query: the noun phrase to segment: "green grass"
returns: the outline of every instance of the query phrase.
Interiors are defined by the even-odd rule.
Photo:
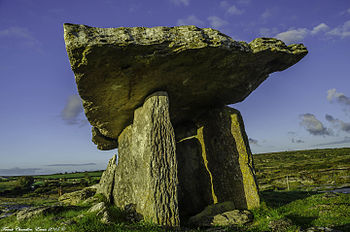
[[[344,231],[350,231],[350,194],[343,194],[319,193],[315,190],[331,187],[350,186],[350,148],[342,148],[340,149],[331,149],[285,152],[254,155],[257,176],[261,189],[261,207],[253,210],[254,220],[251,224],[238,227],[222,227],[220,231],[240,231],[245,232],[272,231],[271,227],[278,228],[282,231],[296,231],[314,226],[330,227]],[[138,223],[132,223],[127,221],[124,213],[112,205],[109,209],[115,223],[107,225],[100,222],[100,217],[93,213],[87,213],[88,207],[77,207],[54,215],[52,214],[36,217],[24,222],[18,222],[14,216],[0,220],[0,228],[6,226],[12,228],[18,227],[34,229],[39,226],[43,228],[58,228],[67,231],[153,231],[157,232],[174,231],[199,232],[204,230],[183,228],[170,230],[151,223],[142,222]],[[17,204],[42,205],[53,205],[58,204],[57,186],[58,182],[66,192],[75,191],[84,187],[78,184],[81,179],[86,179],[86,175],[99,179],[102,174],[101,170],[96,172],[59,174],[39,176],[35,176],[35,187],[44,191],[42,194],[31,192],[16,196],[0,197],[0,202],[12,202]],[[0,191],[16,187],[16,176],[8,180],[0,182]],[[287,191],[287,176],[290,191]],[[44,192],[45,187],[52,190]],[[81,213],[85,217],[78,217]]]
[[[332,188],[341,187],[346,185],[350,185],[350,148],[341,148],[337,149],[321,149],[298,151],[281,152],[261,154],[254,155],[255,167],[259,184],[261,190],[274,189],[287,189],[289,184],[289,190],[315,190],[329,187]]]
[[[48,179],[52,180],[55,179],[77,179],[84,178],[86,174],[87,173],[89,176],[94,177],[101,177],[103,171],[95,171],[91,172],[82,172],[73,173],[61,174],[43,175],[34,176],[35,179]]]
[[[271,223],[290,220],[291,224],[286,226],[285,231],[297,231],[298,228],[305,229],[314,226],[330,227],[339,229],[345,231],[349,230],[350,220],[350,194],[333,194],[327,193],[317,194],[313,192],[302,192],[296,191],[292,192],[280,191],[277,192],[267,191],[262,193],[262,203],[260,208],[253,210],[254,218],[254,222],[250,225],[238,227],[226,227],[224,231],[245,231],[249,232],[258,231],[271,231],[270,227]],[[38,216],[24,222],[18,222],[14,216],[0,220],[0,228],[6,226],[12,228],[18,227],[25,228],[34,228],[40,226],[43,228],[60,228],[65,227],[65,231],[155,231],[159,232],[172,231],[206,231],[194,229],[172,230],[163,228],[154,224],[142,222],[138,223],[130,223],[126,221],[124,213],[112,205],[109,210],[115,223],[107,225],[100,222],[100,217],[93,213],[87,213],[87,207],[78,207],[54,215]],[[71,222],[71,225],[65,225],[64,222]],[[76,217],[84,213],[84,217]]]

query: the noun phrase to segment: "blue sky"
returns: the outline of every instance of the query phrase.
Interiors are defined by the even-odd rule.
[[[82,170],[96,170],[105,168],[108,160],[116,151],[99,151],[91,141],[91,129],[84,116],[64,44],[62,24],[66,22],[99,27],[163,26],[192,25],[215,28],[237,40],[250,41],[257,37],[276,37],[288,43],[305,43],[310,53],[296,65],[282,72],[273,74],[244,101],[233,106],[241,111],[243,116],[253,152],[257,153],[275,151],[332,147],[350,147],[350,2],[346,0],[297,0],[293,1],[225,0],[165,0],[161,1],[121,0],[68,0],[55,1],[45,0],[0,0],[0,119],[1,124],[0,143],[0,175],[33,174]]]

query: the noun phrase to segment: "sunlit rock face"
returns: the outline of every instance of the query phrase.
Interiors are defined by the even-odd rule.
[[[249,43],[236,41],[214,29],[191,26],[168,27],[98,28],[82,25],[64,24],[64,36],[68,55],[87,117],[92,126],[95,127],[93,141],[97,144],[99,149],[106,150],[116,148],[118,136],[127,125],[131,124],[134,110],[142,104],[147,96],[158,90],[167,92],[171,101],[170,108],[171,121],[176,125],[187,119],[196,117],[210,108],[239,102],[243,100],[267,78],[270,73],[283,70],[293,65],[307,54],[307,50],[302,44],[286,46],[282,41],[270,38],[258,38]]]
[[[270,73],[283,70],[295,64],[307,54],[307,50],[302,44],[286,46],[282,41],[270,38],[258,38],[249,43],[235,41],[216,30],[208,28],[203,29],[192,26],[146,28],[142,27],[126,28],[96,28],[82,25],[64,24],[66,48],[87,118],[92,126],[93,141],[100,150],[110,150],[118,147],[118,164],[114,156],[110,161],[102,177],[97,192],[103,194],[112,203],[123,209],[131,209],[146,220],[167,226],[175,226],[191,224],[191,220],[209,208],[229,202],[229,211],[211,215],[214,221],[209,223],[234,223],[237,217],[247,215],[244,210],[259,207],[258,186],[256,182],[253,160],[243,122],[239,111],[226,106],[243,100],[267,78]],[[222,220],[228,215],[233,217],[229,220]]]

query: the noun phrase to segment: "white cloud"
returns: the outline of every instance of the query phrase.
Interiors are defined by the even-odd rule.
[[[203,21],[199,19],[195,16],[193,15],[191,15],[184,19],[181,19],[177,20],[177,25],[190,25],[201,26],[205,23]]]
[[[339,37],[343,39],[343,38],[348,37],[350,36],[350,20],[347,21],[342,25],[335,28],[328,32],[327,33],[328,35],[333,36]]]
[[[61,113],[61,118],[69,124],[77,124],[78,122],[77,120],[79,115],[83,110],[82,106],[82,102],[79,96],[75,95],[71,95],[68,99],[68,100],[64,108]]]
[[[300,115],[301,120],[300,125],[304,127],[310,134],[315,135],[332,135],[332,131],[324,126],[315,116],[315,115],[308,113]]]
[[[325,119],[335,125],[335,127],[337,127],[342,131],[349,133],[350,133],[350,123],[342,121],[342,120],[334,118],[333,116],[326,114],[325,118],[327,118]]]
[[[38,45],[40,44],[38,40],[34,37],[31,34],[27,28],[19,27],[9,27],[9,28],[1,30],[0,31],[0,38],[3,37],[14,38],[21,39],[22,43],[23,44],[27,46],[33,46]]]
[[[232,15],[239,15],[243,14],[244,11],[243,10],[239,10],[235,5],[231,5],[233,6],[230,6],[227,10],[228,13]]]
[[[216,16],[212,16],[208,17],[208,19],[210,23],[210,25],[214,28],[219,28],[228,24],[228,22]]]
[[[275,37],[283,41],[287,44],[299,42],[303,40],[309,33],[309,30],[306,28],[299,28],[297,29],[293,29],[277,34]]]
[[[188,6],[190,1],[191,0],[172,0],[170,1],[176,5],[180,5],[183,4],[184,6]]]
[[[344,93],[336,92],[338,91],[334,88],[327,91],[327,100],[331,102],[331,101],[336,100],[337,102],[347,106],[350,106],[350,97],[347,97]]]
[[[325,32],[329,30],[329,26],[324,23],[320,23],[320,24],[314,27],[311,32],[312,35],[318,34],[320,32]]]
[[[347,13],[349,13],[350,15],[350,7],[347,11]]]
[[[235,15],[240,15],[244,13],[244,10],[239,9],[234,5],[229,4],[227,1],[221,1],[220,3],[220,7],[224,8],[228,14]]]

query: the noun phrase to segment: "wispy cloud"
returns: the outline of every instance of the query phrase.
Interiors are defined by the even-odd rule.
[[[27,47],[39,46],[41,44],[40,43],[32,34],[27,28],[22,27],[18,27],[14,26],[15,27],[11,27],[1,30],[0,31],[0,38],[5,38],[18,39],[21,41],[20,44]]]
[[[328,25],[324,23],[320,23],[320,24],[314,27],[310,33],[313,35],[315,35],[321,32],[325,32],[329,30],[330,29]]]
[[[350,106],[350,98],[345,95],[344,93],[338,92],[337,91],[334,87],[333,89],[329,89],[327,92],[327,100],[331,102],[334,100],[339,103],[346,106]]]
[[[323,22],[317,25],[310,29],[305,27],[296,29],[292,28],[286,31],[282,32],[276,34],[275,37],[287,43],[287,44],[292,43],[301,42],[308,36],[324,35],[323,36],[322,38],[326,38],[335,37],[344,38],[350,36],[350,20],[344,23],[344,24],[332,29],[331,30],[330,26]]]
[[[78,118],[79,114],[83,111],[82,102],[79,96],[75,95],[71,95],[68,99],[64,108],[61,113],[61,116],[64,121],[69,124],[77,124],[79,123]]]
[[[303,41],[305,37],[309,34],[309,30],[305,28],[299,28],[297,29],[291,29],[287,31],[279,33],[275,36],[276,38],[281,40],[288,44],[293,43],[295,43]]]
[[[334,126],[338,128],[342,131],[349,133],[350,133],[350,123],[345,122],[339,119],[337,119],[332,116],[328,114],[327,113],[325,117],[327,121],[331,122]]]
[[[32,175],[37,173],[35,172],[43,169],[38,168],[23,168],[13,167],[15,168],[4,169],[0,169],[0,174],[5,176],[8,175]]]
[[[300,144],[301,143],[305,143],[305,141],[297,137],[297,133],[293,131],[289,131],[288,133],[287,131],[287,134],[290,139],[292,143]]]
[[[328,135],[332,135],[332,131],[328,128],[324,127],[324,126],[321,121],[318,120],[315,116],[315,115],[308,113],[300,115],[300,119],[301,119],[300,125],[304,127],[311,135],[315,135],[315,136],[319,135],[323,136]]]
[[[244,10],[240,9],[235,5],[228,3],[230,2],[225,1],[221,1],[220,3],[220,7],[224,8],[228,14],[233,15],[242,15],[244,12]]]
[[[188,25],[203,26],[204,24],[204,22],[196,17],[195,15],[191,15],[186,18],[180,19],[177,20],[177,25]]]
[[[331,142],[323,143],[314,145],[315,147],[318,146],[326,146],[333,145],[346,144],[350,144],[350,137],[346,137],[348,136],[344,137],[344,139]]]
[[[72,166],[72,167],[79,166],[85,166],[96,165],[96,163],[86,163],[84,164],[53,164],[47,165],[45,166],[50,166],[57,167],[55,166],[59,167],[63,167]]]
[[[292,138],[291,141],[293,143],[298,143],[296,144],[304,143],[306,142],[300,139]]]
[[[344,23],[344,24],[337,27],[327,32],[327,35],[338,37],[342,39],[343,39],[350,36],[350,20],[349,20]]]
[[[188,6],[190,2],[190,0],[169,0],[176,5],[181,5]]]
[[[212,16],[208,17],[208,20],[211,26],[211,27],[216,28],[220,28],[228,24],[228,22],[216,16]]]

